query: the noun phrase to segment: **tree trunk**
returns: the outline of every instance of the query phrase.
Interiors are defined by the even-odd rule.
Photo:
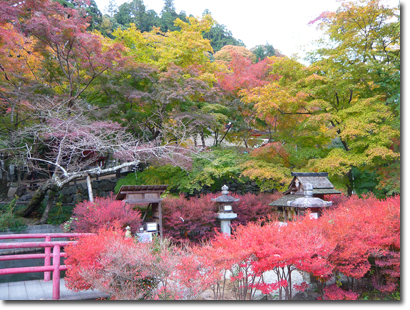
[[[244,136],[243,139],[246,149],[247,147],[248,149],[247,138],[246,140]]]
[[[93,199],[92,187],[91,182],[90,175],[87,175],[87,180],[86,178],[87,184],[88,193],[89,197],[89,201],[91,202],[95,201]]]
[[[50,180],[48,180],[45,184],[37,189],[33,197],[27,206],[21,210],[20,209],[17,213],[19,216],[26,217],[30,216],[34,211],[38,210],[47,192],[47,191],[51,186]]]
[[[56,187],[54,188],[49,189],[48,194],[49,198],[45,209],[43,213],[42,217],[39,223],[40,224],[45,224],[47,221],[49,214],[49,213],[52,208],[55,198],[58,189]]]
[[[205,141],[204,133],[202,131],[200,135],[201,137],[202,147],[204,150],[206,146]]]
[[[21,172],[18,166],[16,166],[17,182],[18,187],[22,186],[21,185],[21,180],[22,182],[21,176]]]
[[[7,200],[8,196],[8,194],[11,182],[9,182],[8,178],[8,174],[7,170],[8,166],[2,167],[2,163],[0,161],[0,201],[3,200]]]
[[[353,175],[352,170],[351,168],[347,174],[348,181],[347,186],[347,192],[348,196],[351,196],[353,193],[354,186],[353,183]]]

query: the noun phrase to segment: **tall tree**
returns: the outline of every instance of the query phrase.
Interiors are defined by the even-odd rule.
[[[400,12],[398,7],[388,7],[378,0],[361,0],[356,2],[350,1],[343,1],[339,9],[335,12],[324,12],[313,23],[317,22],[326,35],[322,42],[322,48],[318,49],[316,55],[311,55],[311,59],[318,68],[334,81],[337,81],[335,86],[326,90],[334,93],[336,98],[341,100],[341,94],[357,96],[361,98],[379,98],[378,102],[385,105],[387,109],[386,115],[382,122],[386,131],[391,128],[390,135],[391,143],[386,142],[385,146],[391,149],[396,155],[394,160],[386,160],[386,152],[381,151],[374,154],[380,161],[377,179],[379,183],[379,189],[390,195],[400,191],[399,137],[398,131],[400,126]],[[361,166],[357,172],[366,171],[365,166]],[[367,129],[373,133],[374,129]]]
[[[264,44],[266,45],[258,45],[250,49],[255,56],[257,62],[263,60],[268,57],[275,56],[283,56],[279,51],[274,49],[273,46],[268,43]]]
[[[79,11],[82,16],[88,18],[89,25],[90,26],[86,29],[90,31],[94,30],[99,29],[102,22],[102,14],[98,8],[97,4],[96,4],[95,0],[54,0],[62,5],[67,8],[73,8]]]
[[[229,45],[244,46],[244,43],[240,40],[235,39],[232,34],[232,32],[227,29],[226,26],[218,23],[214,24],[209,32],[204,33],[203,37],[210,40],[214,53],[215,53],[222,49],[225,45]],[[209,10],[205,10],[202,15],[212,15]]]
[[[102,46],[101,37],[86,31],[88,26],[87,17],[81,14],[80,10],[63,6],[57,2],[48,0],[20,2],[15,0],[0,3],[0,24],[1,41],[0,46],[1,72],[0,78],[1,118],[1,148],[18,163],[25,159],[21,147],[15,137],[16,132],[27,126],[32,126],[43,121],[41,117],[44,107],[48,104],[48,109],[56,106],[72,108],[92,83],[105,71],[113,66],[122,63],[121,47],[117,44]],[[31,152],[35,153],[41,150],[42,144],[35,144]]]
[[[400,156],[399,150],[395,143],[400,136],[398,128],[397,100],[398,96],[390,97],[393,88],[398,91],[397,86],[386,86],[386,75],[395,76],[399,75],[398,67],[400,52],[399,22],[396,9],[387,8],[375,0],[343,3],[336,13],[324,13],[319,18],[326,35],[322,42],[328,44],[311,55],[315,61],[307,69],[293,60],[279,59],[272,65],[273,72],[282,78],[278,82],[251,90],[246,99],[257,103],[257,110],[265,115],[283,118],[282,122],[292,126],[289,130],[296,129],[295,135],[281,136],[284,142],[313,147],[325,151],[319,158],[312,153],[308,168],[317,171],[327,171],[344,183],[349,195],[353,194],[355,182],[354,172],[377,171],[378,175],[376,179],[381,187],[386,186],[383,193],[389,195],[400,192],[399,186],[391,180],[397,180],[400,172],[398,163]]]
[[[161,16],[160,25],[161,31],[165,32],[170,31],[175,31],[180,30],[179,26],[175,24],[174,25],[175,20],[179,19],[186,22],[187,18],[185,12],[182,11],[178,14],[176,11],[173,0],[164,0],[164,6],[162,10],[161,11]]]
[[[117,0],[109,0],[109,2],[105,9],[107,13],[108,13],[111,18],[113,17],[116,12],[117,14],[118,8],[116,1]]]

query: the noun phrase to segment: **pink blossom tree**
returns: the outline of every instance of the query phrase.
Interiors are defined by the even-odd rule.
[[[20,148],[24,147],[25,152],[23,158],[27,166],[34,170],[51,170],[53,175],[37,191],[27,207],[22,211],[22,215],[27,216],[34,210],[43,199],[47,190],[56,191],[77,178],[86,177],[89,199],[93,202],[93,197],[91,185],[91,177],[106,173],[114,172],[122,168],[135,166],[142,162],[155,159],[162,160],[175,165],[186,165],[189,161],[190,149],[184,148],[179,144],[173,143],[168,143],[163,138],[147,142],[142,139],[136,138],[123,127],[117,123],[108,121],[92,121],[90,114],[96,111],[86,109],[79,103],[70,108],[64,105],[42,110],[38,117],[42,119],[38,124],[34,124],[19,131],[15,134],[15,140],[19,140]],[[96,164],[98,158],[109,154],[121,162],[111,167],[102,167]],[[49,194],[49,200],[41,222],[45,221],[53,202],[54,196]],[[37,151],[35,145],[43,145],[43,152]],[[21,155],[24,152],[20,149]]]

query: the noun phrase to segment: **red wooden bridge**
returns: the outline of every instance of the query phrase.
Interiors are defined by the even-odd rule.
[[[0,249],[22,249],[45,248],[44,253],[36,254],[26,254],[0,255],[0,261],[31,259],[44,259],[44,266],[38,266],[11,268],[0,269],[0,275],[40,272],[44,272],[44,279],[40,280],[4,283],[0,283],[0,300],[44,300],[51,299],[55,300],[62,299],[95,299],[101,297],[108,297],[103,292],[89,290],[80,292],[72,292],[66,289],[64,284],[64,280],[60,278],[60,271],[67,270],[67,266],[60,264],[60,257],[66,257],[66,253],[61,252],[61,247],[77,242],[73,240],[67,241],[52,241],[51,238],[68,238],[72,239],[87,234],[69,233],[45,233],[41,234],[24,234],[0,235],[0,239],[19,239],[42,238],[46,239],[40,242],[18,242],[0,243]],[[53,276],[51,281],[51,272]]]

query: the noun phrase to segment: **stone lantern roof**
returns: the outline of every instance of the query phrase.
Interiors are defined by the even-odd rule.
[[[284,196],[277,200],[270,203],[269,206],[281,207],[285,207],[289,206],[288,203],[297,199],[304,195],[304,188],[307,184],[311,184],[313,188],[312,191],[313,196],[323,199],[324,195],[337,194],[341,194],[341,192],[335,189],[333,184],[328,180],[328,173],[326,172],[312,173],[314,172],[292,172],[291,174],[293,178],[289,185],[287,190],[283,192]]]
[[[210,199],[213,201],[219,203],[229,203],[236,202],[240,200],[239,198],[235,198],[231,196],[228,196],[229,193],[228,188],[229,190],[228,186],[224,185],[222,188],[222,196],[220,196],[216,198]]]
[[[295,208],[304,209],[322,208],[329,207],[332,205],[332,201],[325,201],[317,197],[313,197],[313,186],[309,183],[308,182],[305,186],[305,192],[304,190],[305,195],[304,197],[298,198],[292,201],[287,201],[287,205]]]

